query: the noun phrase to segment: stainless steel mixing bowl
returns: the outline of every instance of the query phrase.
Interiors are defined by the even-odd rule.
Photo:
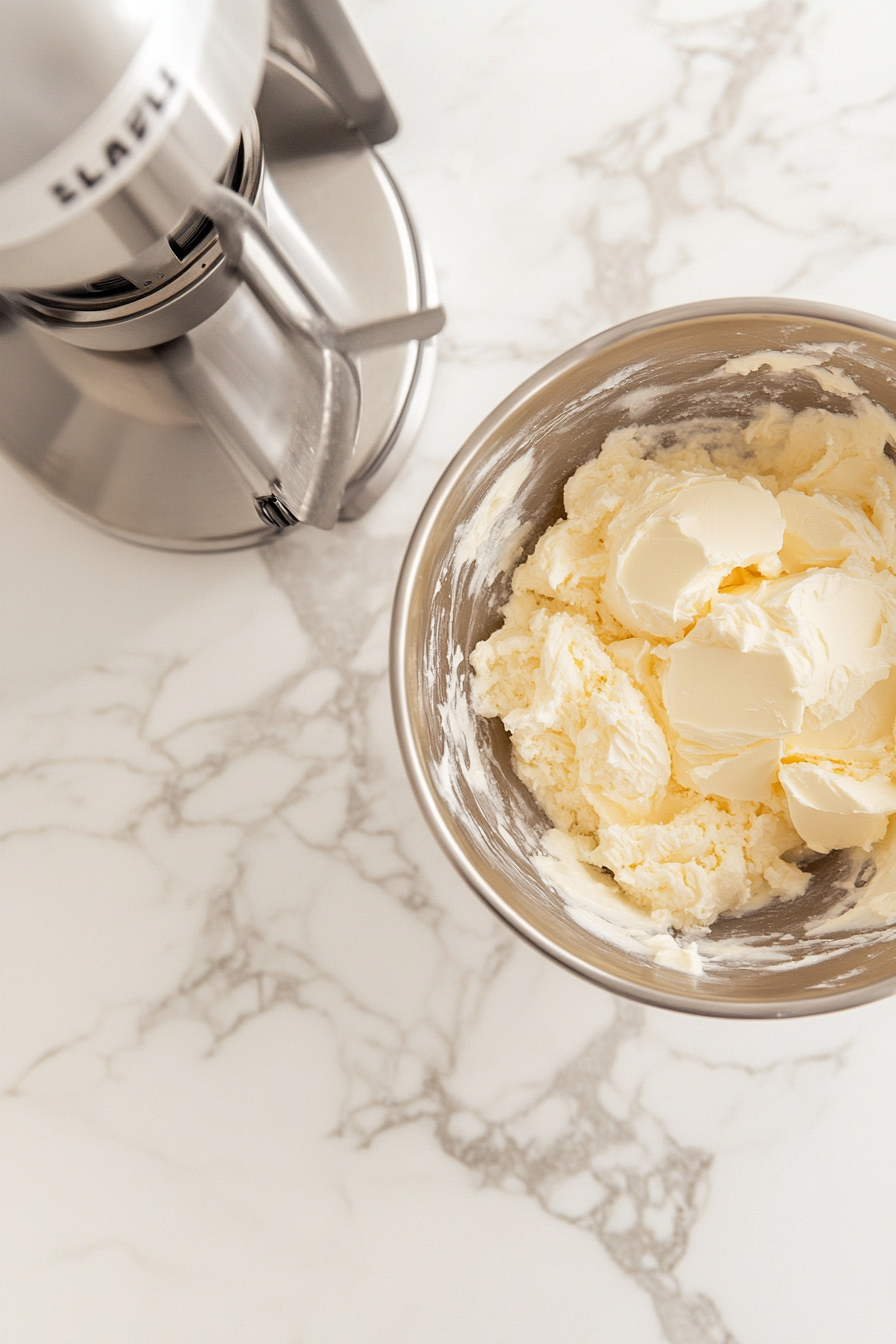
[[[611,990],[658,1006],[720,1016],[779,1017],[830,1011],[875,999],[896,991],[896,925],[813,935],[809,927],[823,913],[853,902],[870,879],[885,881],[863,853],[836,852],[815,864],[808,893],[792,902],[777,901],[746,915],[719,918],[706,938],[705,974],[700,978],[656,964],[647,952],[628,950],[580,926],[534,862],[550,824],[512,769],[508,737],[500,721],[480,719],[471,708],[467,656],[477,642],[497,628],[508,596],[513,555],[527,554],[546,527],[562,515],[562,485],[581,464],[595,455],[609,431],[629,423],[664,423],[694,416],[747,416],[772,399],[798,410],[810,405],[848,411],[849,401],[821,390],[817,380],[806,373],[718,376],[727,358],[770,349],[792,351],[810,342],[889,412],[896,413],[896,324],[852,311],[790,300],[737,299],[694,304],[647,315],[585,341],[532,377],[490,415],[453,460],[427,503],[407,551],[395,602],[392,638],[392,698],[403,755],[414,789],[437,838],[468,883],[515,929],[559,962]],[[510,506],[491,519],[481,506],[495,483],[528,453],[532,458]],[[489,538],[473,552],[469,531],[473,518]]]

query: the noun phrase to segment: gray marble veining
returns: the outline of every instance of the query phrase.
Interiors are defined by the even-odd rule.
[[[303,531],[260,553],[202,559],[136,552],[57,516],[12,475],[3,474],[4,532],[27,602],[9,591],[0,606],[3,637],[13,654],[41,641],[40,677],[21,672],[0,723],[0,893],[3,899],[5,1020],[3,1070],[11,1238],[4,1337],[17,1344],[145,1342],[316,1344],[613,1339],[614,1344],[834,1344],[849,1330],[879,1344],[891,1335],[893,1006],[804,1023],[709,1024],[636,1009],[566,975],[503,928],[448,867],[419,816],[397,752],[387,688],[388,619],[401,553],[430,486],[477,420],[535,365],[602,325],[663,304],[723,293],[790,292],[887,312],[896,305],[896,85],[884,56],[896,20],[870,5],[845,13],[827,0],[748,5],[738,0],[653,0],[625,5],[459,5],[448,14],[394,0],[356,0],[351,14],[404,115],[404,135],[386,150],[432,244],[450,317],[431,412],[412,462],[370,518],[327,534]]]

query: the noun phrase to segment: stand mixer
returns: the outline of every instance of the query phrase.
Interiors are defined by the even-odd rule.
[[[38,485],[89,521],[130,540],[173,549],[218,550],[266,542],[297,522],[325,528],[363,513],[386,488],[418,430],[433,378],[436,334],[445,323],[430,268],[398,188],[373,148],[398,130],[393,111],[337,0],[243,0],[28,0],[11,0],[0,19],[0,445]]]

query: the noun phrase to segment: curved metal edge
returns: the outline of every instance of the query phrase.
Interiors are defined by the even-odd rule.
[[[94,515],[82,510],[38,481],[12,454],[3,451],[2,456],[30,486],[36,487],[43,497],[62,509],[70,516],[87,525],[97,532],[149,550],[164,551],[175,554],[194,555],[222,553],[240,550],[246,550],[268,545],[282,535],[283,528],[270,526],[260,527],[244,532],[198,542],[192,542],[181,539],[174,541],[168,538],[151,536],[143,533],[136,533],[101,520]]]
[[[618,995],[650,1006],[692,1015],[743,1020],[773,1020],[840,1012],[896,994],[896,974],[860,990],[846,990],[823,996],[785,1001],[770,998],[760,1004],[743,1001],[712,1001],[688,995],[641,991],[625,980],[590,965],[545,938],[523,920],[468,861],[453,836],[421,762],[412,725],[406,666],[407,637],[412,593],[422,557],[443,504],[472,459],[499,424],[554,379],[588,355],[653,328],[716,315],[773,313],[833,321],[896,337],[896,324],[863,312],[807,301],[754,298],[709,300],[659,310],[607,329],[577,345],[530,376],[487,416],[457,452],[434,487],[411,536],[397,582],[390,633],[390,688],[393,713],[401,755],[418,804],[445,854],[470,887],[506,923],[543,954],[592,983]]]
[[[390,485],[407,459],[419,433],[431,398],[437,359],[437,336],[418,342],[416,362],[404,404],[392,432],[377,454],[347,483],[339,520],[350,521],[358,519],[376,503]],[[429,250],[416,227],[411,213],[398,184],[381,157],[376,153],[377,162],[394,194],[406,226],[413,250],[417,275],[418,304],[421,309],[436,306],[439,302],[437,278],[434,264]]]
[[[591,354],[657,327],[713,316],[778,314],[832,321],[890,336],[896,341],[896,323],[860,311],[808,301],[748,297],[702,301],[655,311],[606,329],[571,348],[535,372],[495,407],[460,448],[436,484],[418,523],[418,529],[431,511],[437,509],[483,443],[502,421],[559,376]]]

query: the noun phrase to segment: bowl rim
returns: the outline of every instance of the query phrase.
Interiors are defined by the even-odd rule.
[[[391,698],[400,751],[414,794],[430,827],[447,857],[472,889],[510,927],[544,955],[592,983],[621,996],[654,1007],[703,1016],[771,1020],[841,1011],[896,994],[896,973],[859,988],[847,988],[789,1000],[713,1000],[688,993],[690,978],[683,973],[681,992],[648,989],[588,963],[529,924],[525,918],[496,891],[466,855],[449,828],[418,751],[413,727],[406,662],[413,597],[422,559],[445,502],[481,447],[503,422],[554,381],[595,353],[647,331],[705,317],[771,315],[832,321],[896,340],[896,323],[858,310],[807,300],[754,296],[698,301],[653,311],[606,329],[570,348],[525,379],[480,422],[446,467],[431,492],[410,537],[399,575],[392,610],[389,657]]]

